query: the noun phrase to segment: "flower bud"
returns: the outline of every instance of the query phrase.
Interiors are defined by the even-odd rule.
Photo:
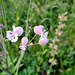
[[[24,37],[21,39],[22,45],[23,46],[27,45],[28,41],[28,38],[26,37]]]

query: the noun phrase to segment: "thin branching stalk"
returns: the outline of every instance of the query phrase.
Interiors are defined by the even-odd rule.
[[[31,39],[29,43],[31,43],[31,41],[35,38],[36,34],[35,34],[33,38]]]

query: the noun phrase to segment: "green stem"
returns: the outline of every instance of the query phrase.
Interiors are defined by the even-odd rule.
[[[14,71],[14,64],[12,54],[10,50],[9,49],[9,53],[11,60],[13,68]]]
[[[47,75],[51,75],[50,74],[52,68],[52,64],[47,72]]]
[[[3,0],[1,0],[1,4],[3,16],[5,27],[6,32],[7,30],[7,24],[5,11],[4,6]],[[9,44],[9,40],[8,42],[8,47],[10,56],[8,54],[7,61],[8,65],[9,63],[10,57],[11,59],[13,67],[14,70],[14,66],[12,57]],[[2,44],[3,44],[3,48],[7,53],[7,49],[6,51],[4,40]]]
[[[22,53],[19,58],[15,67],[14,71],[19,68],[20,63],[23,57],[25,51],[23,51],[23,55]]]
[[[9,54],[6,59],[8,60],[6,60],[7,62],[7,67],[11,66],[9,65],[10,61],[10,57],[12,62],[13,68],[14,70],[14,65],[11,53],[10,49],[9,51]],[[5,44],[4,40],[3,42],[2,40],[2,46],[4,51],[7,52],[8,52],[6,49]],[[3,38],[2,31],[1,32],[1,38]]]
[[[25,36],[27,34],[28,28],[28,22],[29,14],[30,10],[31,0],[30,1],[29,6],[27,14],[27,20],[26,25],[26,29]]]
[[[3,0],[1,0],[1,4],[3,16],[5,27],[6,32],[7,30],[7,24],[5,11],[4,6]]]
[[[14,75],[17,75],[20,64],[24,55],[25,50],[24,52],[23,50],[23,54],[21,54],[19,58],[15,67],[14,72],[17,68],[16,74]],[[30,1],[28,11],[27,16],[27,20],[26,29],[25,36],[26,36],[28,29],[28,21],[30,8],[31,0]]]

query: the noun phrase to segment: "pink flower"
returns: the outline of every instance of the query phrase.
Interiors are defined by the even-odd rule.
[[[46,45],[48,43],[48,39],[40,39],[38,43],[41,45]]]
[[[27,37],[23,37],[21,40],[22,44],[22,46],[27,45],[28,41],[28,38]]]
[[[28,42],[28,38],[27,37],[23,37],[21,40],[22,45],[18,47],[22,50],[26,50],[26,46]]]
[[[29,45],[33,45],[32,41]]]
[[[23,28],[21,27],[17,27],[13,26],[13,32],[17,33],[19,37],[20,36],[21,36],[23,32]]]
[[[46,45],[47,44],[49,40],[48,41],[47,36],[48,32],[44,33],[46,34],[42,34],[40,38],[38,43],[41,45]]]
[[[33,45],[32,41],[28,46],[29,46]]]
[[[6,32],[6,36],[8,39],[9,40],[12,42],[16,42],[18,40],[18,36],[21,36],[23,32],[23,28],[21,27],[17,27],[13,26],[13,31],[8,31]]]
[[[34,33],[40,35],[44,34],[43,33],[43,30],[44,26],[40,25],[39,26],[35,26],[34,29]]]

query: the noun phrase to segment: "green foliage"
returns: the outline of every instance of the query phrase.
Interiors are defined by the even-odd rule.
[[[44,74],[48,72],[51,72],[51,75],[75,75],[75,43],[75,11],[75,0],[43,0],[31,0],[30,12],[29,13],[29,18],[28,20],[29,26],[33,27],[37,25],[43,25],[49,33],[49,37],[47,38],[52,38],[52,40],[55,36],[55,29],[57,28],[59,20],[58,17],[58,15],[63,13],[67,11],[68,11],[68,22],[66,22],[66,26],[63,32],[64,32],[61,38],[60,44],[59,48],[61,51],[56,58],[58,62],[57,65],[53,66],[48,62],[51,57],[49,53],[50,50],[51,52],[51,49],[49,49],[49,45],[50,41],[46,46],[43,47],[39,45],[34,45],[28,48],[27,49],[24,54],[24,56],[21,62],[21,64],[19,68],[18,75],[40,75]],[[6,13],[7,27],[8,29],[12,30],[12,26],[15,25],[15,26],[19,26],[23,27],[25,33],[26,26],[27,14],[29,6],[29,0],[4,0],[4,4]],[[12,59],[12,60],[16,60],[13,62],[15,65],[17,61],[17,57],[18,59],[20,55],[19,52],[20,51],[18,47],[20,43],[20,40],[24,34],[19,38],[18,42],[14,43],[9,42],[8,44],[6,41],[6,49],[11,51]],[[29,41],[34,35],[33,31],[31,31],[28,37],[29,37]],[[39,36],[36,36],[34,40],[33,41],[34,43],[38,41]],[[2,67],[4,71],[2,72],[0,72],[0,75],[6,75],[3,66],[0,67]],[[2,29],[4,38],[6,38],[5,32],[4,29]],[[3,23],[3,19],[1,15],[0,20],[0,22]],[[9,71],[10,75],[12,73],[11,68]],[[10,67],[14,67],[11,65],[10,65]],[[8,46],[9,43],[9,48]],[[1,48],[0,50],[1,52]]]

